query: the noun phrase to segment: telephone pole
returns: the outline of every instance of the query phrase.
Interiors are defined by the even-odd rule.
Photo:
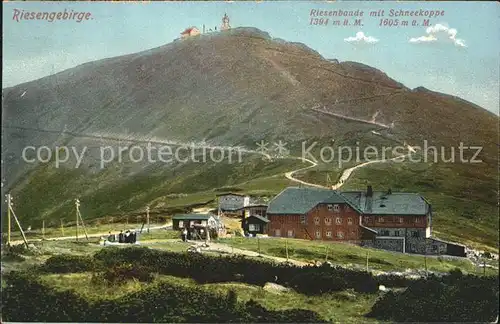
[[[7,246],[10,246],[11,238],[11,211],[10,209],[12,205],[12,201],[10,193],[6,195],[7,199],[6,201],[8,206],[7,211],[8,217],[7,221],[8,227],[7,242]]]
[[[146,208],[146,215],[147,229],[147,233],[151,232],[150,231],[150,218],[149,216],[150,208],[148,205]]]
[[[24,232],[16,215],[13,208],[13,200],[10,194],[7,194],[7,200],[6,200],[8,207],[7,205],[8,211],[8,227],[9,225],[8,232],[8,245],[10,245],[10,234],[11,230],[10,225],[10,219],[11,215],[13,216],[16,223],[20,231],[23,238],[25,244],[28,249],[29,249],[28,241],[27,240]]]
[[[84,232],[85,236],[88,242],[88,236],[84,222],[80,212],[79,206],[80,208],[80,202],[78,198],[76,199],[75,200],[76,212],[77,216],[76,231],[76,238],[78,242],[78,233],[79,221],[80,219]]]
[[[79,219],[79,210],[80,202],[78,198],[76,200],[75,198],[76,214],[76,241],[78,241],[78,235]]]

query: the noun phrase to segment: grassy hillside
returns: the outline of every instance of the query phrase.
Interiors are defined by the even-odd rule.
[[[291,159],[263,163],[256,155],[240,164],[189,163],[171,164],[121,162],[108,164],[102,171],[98,166],[98,148],[113,140],[98,140],[99,136],[131,140],[175,142],[204,142],[209,145],[244,146],[253,150],[260,139],[269,142],[284,140],[295,156],[300,156],[302,143],[320,142],[313,152],[317,157],[322,145],[359,147],[396,145],[404,142],[422,146],[425,139],[431,145],[457,148],[461,142],[466,146],[482,146],[479,164],[450,164],[429,166],[423,163],[386,169],[376,166],[357,171],[346,189],[362,189],[369,181],[375,188],[391,186],[395,190],[419,191],[431,200],[436,210],[435,228],[442,236],[496,247],[498,180],[498,149],[495,140],[498,116],[461,99],[419,88],[412,90],[378,70],[359,63],[330,61],[305,45],[272,38],[268,33],[252,28],[237,28],[227,32],[206,34],[138,53],[91,62],[38,80],[3,89],[3,137],[5,145],[2,150],[6,183],[1,192],[11,191],[15,198],[16,210],[25,223],[38,227],[43,219],[56,226],[60,219],[72,215],[73,199],[78,196],[82,202],[82,211],[88,219],[133,212],[149,204],[154,208],[179,206],[213,199],[213,190],[226,186],[238,186],[252,194],[273,195],[291,183],[283,177],[284,172],[308,166]],[[22,149],[29,145],[54,147],[63,144],[79,148],[91,147],[79,169],[25,163],[21,158]],[[298,177],[325,184],[327,171],[333,181],[346,168],[359,162],[352,161],[339,165],[336,158],[331,165],[322,165]],[[388,128],[343,119],[312,110],[313,106],[346,116],[366,120],[376,117],[377,122],[394,127]]]
[[[265,182],[267,177],[282,175],[287,171],[302,167],[303,163],[297,160],[287,159],[272,161],[265,161],[258,155],[248,155],[239,163],[230,164],[222,163],[188,163],[167,167],[161,163],[148,165],[142,172],[124,178],[118,177],[114,167],[121,169],[125,167],[120,165],[111,166],[96,174],[90,174],[80,169],[57,169],[52,165],[40,166],[33,171],[26,183],[17,190],[12,191],[15,201],[16,212],[25,226],[41,227],[42,220],[46,220],[46,226],[59,226],[59,219],[72,220],[74,216],[74,199],[78,197],[81,202],[81,211],[87,220],[113,215],[123,215],[144,209],[148,204],[153,210],[174,207],[181,207],[214,199],[217,193],[216,189],[259,179]],[[271,189],[268,185],[252,190],[251,185],[247,184],[248,193],[258,193],[260,189]],[[265,191],[259,193],[265,195]]]

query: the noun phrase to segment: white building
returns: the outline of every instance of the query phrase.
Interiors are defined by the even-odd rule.
[[[221,212],[227,212],[236,211],[241,209],[246,206],[250,205],[250,197],[248,196],[235,193],[227,193],[223,194],[217,195],[218,199],[218,207]]]

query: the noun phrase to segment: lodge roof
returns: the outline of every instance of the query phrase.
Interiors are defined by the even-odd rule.
[[[344,197],[338,192],[330,189],[310,188],[288,187],[270,201],[268,205],[267,213],[272,214],[305,214],[317,205],[321,203],[336,204],[345,203],[358,210],[357,206],[352,203]]]
[[[416,193],[395,192],[387,193],[389,192],[374,191],[371,198],[366,196],[366,192],[362,191],[350,191],[341,193],[344,197],[357,206],[361,210],[363,214],[380,215],[400,215],[404,216],[419,215],[426,215],[429,209],[429,205],[421,195]]]
[[[243,210],[248,209],[262,207],[262,208],[266,208],[269,206],[266,204],[252,204],[248,205],[245,206],[241,207],[240,207],[234,210]]]
[[[239,194],[241,193],[226,192],[228,193],[223,193],[215,195],[218,197],[223,196],[227,196],[231,195],[236,196],[245,197],[249,195]]]
[[[246,218],[254,218],[266,223],[270,222],[268,221],[270,220],[262,216],[258,215],[251,215],[248,217]]]
[[[303,215],[319,204],[347,204],[361,214],[378,215],[425,215],[428,213],[430,206],[424,198],[419,194],[415,193],[395,192],[383,192],[379,191],[373,192],[372,197],[367,197],[365,191],[356,191],[338,192],[334,190],[317,188],[303,187],[288,187],[269,202],[267,212],[269,214],[296,214]]]
[[[211,214],[197,214],[193,213],[191,214],[178,214],[173,216],[172,219],[175,220],[207,220],[211,217],[213,217],[213,215]]]

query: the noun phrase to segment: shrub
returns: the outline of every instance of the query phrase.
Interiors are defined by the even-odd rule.
[[[44,271],[54,273],[75,273],[82,272],[91,271],[95,269],[95,264],[93,258],[89,256],[71,255],[63,254],[65,255],[56,255],[49,258],[41,268]]]
[[[164,282],[152,285],[138,292],[133,292],[119,299],[103,300],[87,300],[70,291],[60,291],[41,283],[37,275],[22,273],[16,273],[6,277],[7,285],[3,295],[2,312],[4,320],[22,322],[169,322],[196,322],[200,323],[231,322],[323,322],[316,312],[304,310],[270,311],[253,301],[246,303],[237,303],[234,293],[229,293],[225,298],[219,294],[208,292],[200,288],[176,286]]]
[[[98,281],[103,280],[106,282],[114,284],[119,283],[124,283],[129,280],[135,279],[142,282],[152,282],[154,278],[153,272],[150,268],[138,265],[135,266],[131,264],[123,264],[121,265],[115,265],[105,269],[104,271],[94,273],[93,277],[93,281]]]
[[[403,322],[492,322],[498,314],[498,304],[499,300],[498,277],[479,277],[471,275],[463,276],[460,271],[453,271],[450,275],[440,278],[433,276],[413,282],[404,292],[388,292],[374,304],[368,316],[383,320]]]
[[[96,262],[109,267],[116,264],[126,264],[131,263],[155,269],[158,273],[191,278],[201,283],[236,281],[250,284],[263,285],[267,282],[275,282],[295,289],[306,294],[318,294],[352,288],[359,292],[374,292],[378,290],[378,281],[367,272],[327,266],[319,267],[300,267],[292,265],[277,264],[261,260],[250,259],[244,256],[218,257],[197,254],[177,253],[165,251],[161,251],[138,247],[119,249],[104,249],[95,254]]]

